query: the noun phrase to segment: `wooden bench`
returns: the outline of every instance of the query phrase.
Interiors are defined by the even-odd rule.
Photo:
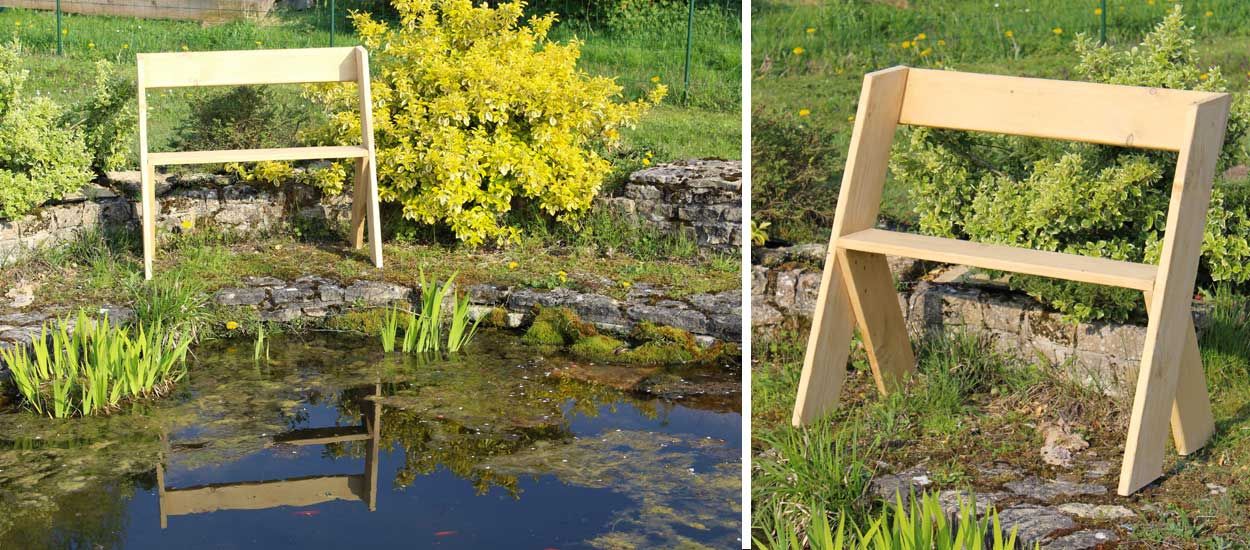
[[[792,421],[795,426],[809,424],[835,407],[843,384],[853,329],[859,329],[879,392],[887,393],[915,369],[915,359],[886,258],[887,254],[1140,290],[1144,293],[1149,319],[1118,489],[1119,495],[1131,494],[1161,476],[1169,420],[1177,451],[1184,456],[1202,448],[1215,430],[1191,310],[1205,221],[1231,101],[1229,94],[1121,86],[895,67],[865,75]],[[1179,152],[1159,265],[1150,265],[887,231],[875,228],[893,139],[899,124],[1049,138]]]
[[[350,236],[353,247],[363,248],[367,218],[370,257],[377,268],[383,267],[369,69],[367,50],[355,47],[208,52],[187,52],[138,54],[137,61],[138,103],[145,278],[151,280],[157,243],[156,226],[155,167],[165,165],[206,164],[234,162],[278,161],[355,158],[355,176]],[[360,146],[303,147],[241,150],[164,152],[149,152],[147,128],[147,89],[155,88],[308,83],[356,82],[359,90],[359,105],[362,135]]]

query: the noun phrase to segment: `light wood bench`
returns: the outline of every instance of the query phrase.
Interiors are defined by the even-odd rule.
[[[138,105],[145,279],[151,279],[157,242],[156,227],[155,167],[166,165],[205,164],[217,163],[351,158],[356,160],[350,239],[356,249],[363,248],[367,218],[370,257],[377,268],[383,267],[370,85],[367,50],[359,47],[207,52],[186,52],[139,54],[137,60]],[[150,152],[148,143],[146,90],[156,88],[311,83],[356,82],[359,90],[359,105],[362,135],[360,146],[305,147],[241,150]]]
[[[859,329],[879,392],[887,393],[915,369],[915,359],[885,256],[893,255],[1140,290],[1144,293],[1149,319],[1118,489],[1119,495],[1131,494],[1161,476],[1169,418],[1176,450],[1184,456],[1201,448],[1215,431],[1191,308],[1207,210],[1231,101],[1229,94],[1121,86],[895,67],[865,75],[792,421],[795,426],[809,424],[836,406],[844,379],[853,329]],[[1179,152],[1159,265],[1150,265],[895,232],[875,228],[894,134],[900,124],[1058,139]]]

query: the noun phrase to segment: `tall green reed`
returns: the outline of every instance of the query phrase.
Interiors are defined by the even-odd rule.
[[[475,336],[482,317],[471,320],[468,295],[457,297],[453,300],[449,326],[445,336],[443,332],[444,304],[447,297],[453,294],[455,273],[444,282],[426,279],[423,271],[418,274],[422,291],[419,311],[415,313],[392,307],[385,313],[379,334],[383,351],[389,353],[395,350],[397,341],[403,353],[435,353],[445,350],[452,353],[460,352]],[[403,328],[403,338],[399,339],[401,324]]]

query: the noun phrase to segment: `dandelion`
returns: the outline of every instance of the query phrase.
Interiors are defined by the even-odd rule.
[[[184,51],[189,51],[188,45],[184,44],[180,48]]]
[[[906,40],[901,43],[901,47],[904,49],[908,49],[912,46],[912,42],[910,41],[906,41]]]
[[[237,322],[233,321],[228,321],[225,325],[227,329],[232,331],[238,329],[239,325]]]
[[[816,31],[817,30],[813,27],[809,27],[806,29],[806,33],[810,35],[815,33]]]
[[[561,270],[556,273],[556,275],[561,284],[567,283],[568,277],[567,272]]]
[[[793,55],[797,56],[802,55],[805,51],[805,49],[801,47],[794,47],[792,51]]]
[[[1052,28],[1052,33],[1056,35],[1057,36],[1062,35],[1064,31],[1061,27],[1057,27],[1053,29]]]
[[[854,123],[856,119],[856,117],[855,115],[851,115],[847,117],[847,121],[851,123]]]
[[[644,166],[650,166],[651,162],[650,158],[643,158],[641,162]]]
[[[932,52],[932,48],[927,48],[923,50],[918,54],[922,57],[926,57],[930,55]]]
[[[800,109],[799,108],[798,115],[800,117],[805,117],[809,116],[812,112],[808,109],[804,108]]]
[[[124,43],[122,46],[122,49],[129,49],[129,47],[130,47],[128,43]]]
[[[191,219],[185,219],[180,222],[180,226],[185,230],[191,230],[194,226],[194,221]]]
[[[946,45],[946,41],[942,39],[940,39],[935,43],[939,46],[944,46]]]
[[[1094,10],[1094,14],[1097,15],[1102,15],[1103,11],[1102,8],[1095,8]]]
[[[918,34],[915,38],[916,41],[922,41],[926,39],[927,39],[927,35],[923,32]]]
[[[89,42],[87,46],[88,46],[89,49],[94,49],[95,47],[95,46],[94,42]]]
[[[632,287],[632,283],[629,281],[621,281],[620,286],[625,289],[628,289]]]
[[[1147,0],[1147,4],[1152,6],[1155,4],[1155,0]]]
[[[648,158],[652,158],[653,156],[653,151],[648,150],[645,155]]]
[[[1204,14],[1205,17],[1211,17],[1214,15],[1213,11],[1207,10]]]
[[[20,20],[16,21],[15,22],[15,26],[20,27],[22,24]]]
[[[1207,73],[1203,73],[1199,75],[1199,79],[1203,81],[1204,81],[1208,80],[1209,76],[1209,74]]]
[[[1012,30],[1009,30],[1005,31],[1004,36],[1008,38],[1014,38],[1014,33]]]
[[[69,29],[67,28],[63,28],[61,32],[63,36],[67,35]]]
[[[518,265],[519,265],[518,262],[514,261],[509,261],[511,262],[508,262],[507,266],[509,270],[513,270],[517,269]]]
[[[660,83],[661,81],[661,77],[657,75],[652,77],[650,79],[652,83]]]

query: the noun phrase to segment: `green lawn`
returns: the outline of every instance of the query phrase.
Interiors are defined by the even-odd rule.
[[[893,8],[886,3],[855,0],[816,2],[797,0],[763,0],[754,2],[752,40],[754,153],[757,159],[754,169],[755,188],[767,191],[753,197],[757,218],[773,222],[772,235],[792,242],[827,239],[828,220],[815,215],[797,219],[791,209],[771,198],[781,196],[769,183],[798,181],[833,195],[840,178],[864,73],[902,64],[914,66],[1050,78],[1069,78],[1078,59],[1071,43],[1077,34],[1099,35],[1098,0],[913,0],[909,9]],[[1237,0],[1204,0],[1183,3],[1187,23],[1195,27],[1202,63],[1220,66],[1236,90],[1247,90],[1250,80],[1250,3]],[[1108,0],[1108,44],[1118,48],[1133,47],[1175,4],[1167,0]],[[906,222],[913,216],[907,204],[884,204],[885,216]],[[783,162],[763,164],[758,159],[762,149],[791,151]],[[761,125],[781,127],[785,130],[760,134]],[[820,169],[807,174],[798,168],[814,164]],[[806,196],[800,205],[813,202]]]
[[[667,101],[625,136],[627,151],[620,152],[624,170],[636,166],[628,162],[651,151],[657,160],[713,156],[732,159],[740,157],[740,25],[737,12],[711,9],[700,9],[695,20],[690,93],[687,101],[683,101],[682,71],[685,51],[685,17],[665,17],[635,32],[619,33],[572,24],[556,27],[551,36],[561,42],[576,38],[584,41],[581,65],[588,73],[617,77],[627,99],[650,87],[654,76],[671,87]],[[44,94],[66,104],[82,99],[89,89],[96,59],[107,59],[118,64],[118,70],[133,76],[135,52],[208,51],[268,48],[324,47],[330,43],[326,20],[315,12],[276,12],[263,19],[208,25],[185,21],[155,20],[66,14],[63,20],[65,55],[57,57],[54,13],[8,8],[0,13],[0,33],[9,32],[21,43],[26,67],[30,72],[29,91]],[[186,118],[190,97],[210,92],[178,90],[151,97],[151,139],[155,150],[167,147],[179,122]],[[356,44],[347,21],[338,21],[335,46]],[[299,103],[298,87],[284,86],[279,99]]]

